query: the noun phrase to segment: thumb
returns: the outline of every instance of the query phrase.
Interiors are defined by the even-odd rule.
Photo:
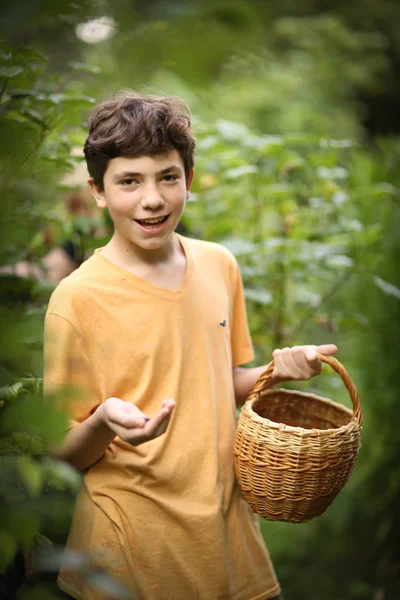
[[[321,354],[326,355],[330,355],[335,354],[338,350],[337,346],[333,344],[324,344],[326,345],[321,345],[316,347],[316,351]]]

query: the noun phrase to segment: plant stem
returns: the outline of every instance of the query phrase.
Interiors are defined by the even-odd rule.
[[[0,102],[7,86],[9,79],[8,77],[4,77],[4,82],[1,88],[0,93]]]
[[[287,246],[285,242],[282,252],[282,257],[280,263],[280,275],[278,283],[277,300],[277,309],[274,327],[273,342],[275,348],[279,348],[282,346],[284,338],[283,328],[284,324],[286,303],[286,292],[287,270],[287,254],[286,250]],[[282,220],[281,236],[286,240],[288,233]]]
[[[353,274],[353,270],[348,270],[342,277],[335,281],[333,285],[322,297],[320,301],[317,306],[312,309],[303,319],[295,330],[293,335],[294,339],[302,332],[308,323],[316,313],[331,297],[335,295],[338,291],[351,276]]]

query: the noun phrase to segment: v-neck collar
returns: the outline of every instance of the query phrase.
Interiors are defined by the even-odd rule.
[[[190,286],[192,275],[192,257],[186,239],[181,235],[176,233],[186,258],[186,267],[184,279],[179,287],[175,290],[154,284],[139,276],[132,273],[124,268],[117,265],[101,253],[102,248],[96,249],[93,256],[95,260],[102,262],[102,268],[106,268],[109,272],[113,271],[114,275],[121,281],[127,280],[135,284],[135,286],[143,290],[156,295],[171,299],[179,299],[185,296]]]

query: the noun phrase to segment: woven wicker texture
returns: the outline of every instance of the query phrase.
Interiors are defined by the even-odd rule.
[[[260,378],[241,411],[238,423],[234,451],[235,471],[244,497],[254,512],[269,520],[302,523],[322,514],[347,482],[354,467],[360,446],[362,415],[357,390],[343,366],[333,357],[318,355],[321,361],[328,364],[339,373],[349,392],[353,405],[353,411],[331,400],[308,393],[282,389],[267,389],[275,365],[272,361]]]

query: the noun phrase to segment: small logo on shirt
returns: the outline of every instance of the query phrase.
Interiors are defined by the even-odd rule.
[[[227,326],[226,325],[226,320],[224,320],[220,322],[219,325],[223,327]]]

